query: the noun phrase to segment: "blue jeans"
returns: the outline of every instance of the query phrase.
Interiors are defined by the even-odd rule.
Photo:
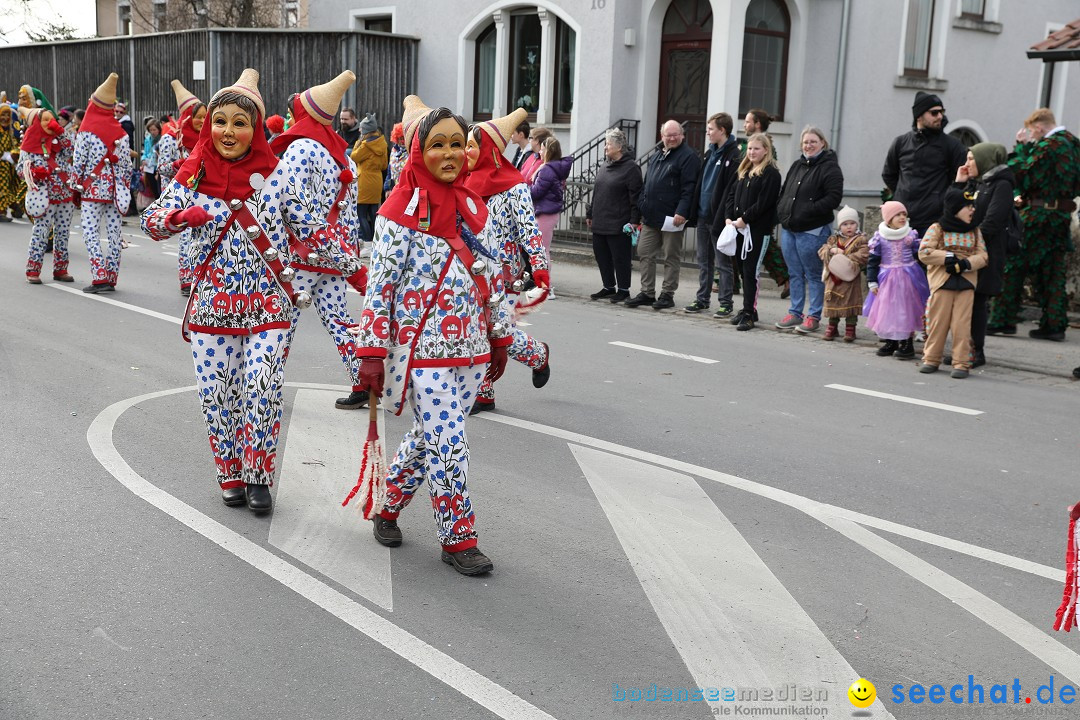
[[[789,313],[799,317],[809,316],[820,320],[823,308],[824,284],[822,277],[823,263],[818,254],[820,247],[825,244],[832,230],[827,225],[814,231],[806,232],[793,232],[786,229],[781,229],[781,250],[790,273],[790,302]],[[809,311],[803,314],[808,294],[809,298]]]

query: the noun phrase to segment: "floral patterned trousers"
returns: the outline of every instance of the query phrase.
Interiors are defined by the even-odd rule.
[[[465,430],[465,420],[474,401],[476,390],[487,368],[486,364],[467,367],[413,368],[408,393],[414,416],[414,425],[402,440],[388,472],[386,502],[380,514],[387,519],[395,519],[410,502],[422,483],[427,482],[440,542],[445,550],[455,552],[476,546],[475,518],[467,487],[469,448]]]
[[[69,266],[68,248],[70,227],[74,210],[73,203],[67,203],[50,203],[46,213],[34,222],[28,253],[26,273],[27,277],[39,277],[41,272],[46,248],[48,243],[50,230],[53,236],[53,276],[65,275]]]
[[[307,291],[313,299],[313,307],[336,346],[344,364],[354,390],[360,390],[359,381],[360,358],[355,356],[355,338],[347,332],[348,328],[355,327],[357,322],[350,315],[347,305],[347,292],[348,284],[340,274],[321,273],[308,270],[302,270],[297,272],[292,284],[294,291]],[[302,312],[299,308],[294,307],[290,335],[290,344]]]
[[[276,455],[282,412],[283,371],[287,354],[286,329],[247,335],[225,335],[191,332],[191,343],[199,395],[207,426],[209,441],[217,468],[217,479],[223,490],[238,487],[242,484],[273,485],[276,468]]]
[[[94,202],[84,201],[81,205],[81,226],[90,261],[93,285],[110,284],[115,285],[118,279],[121,251],[121,215],[112,202]],[[102,228],[103,220],[106,227]]]
[[[193,267],[192,260],[194,254],[191,248],[193,231],[189,228],[184,230],[179,234],[178,265],[178,272],[179,282],[181,289],[191,286],[194,281],[195,268]]]

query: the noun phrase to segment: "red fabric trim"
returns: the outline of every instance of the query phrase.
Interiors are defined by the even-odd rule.
[[[391,512],[385,509],[379,512],[379,516],[387,520],[396,521],[401,513],[399,512]]]
[[[219,483],[222,490],[234,489],[237,488],[242,487],[246,484],[241,480],[227,480]]]
[[[492,348],[503,347],[509,347],[513,342],[513,337],[509,335],[501,338],[492,338],[488,340]]]
[[[414,359],[410,364],[410,368],[418,368],[459,367],[476,365],[490,362],[490,352],[474,357],[450,358]]]
[[[104,144],[106,148],[106,154],[115,151],[115,143],[122,138],[127,137],[127,133],[116,119],[113,110],[101,107],[91,100],[86,109],[84,118],[79,127],[79,133],[86,132],[96,135]]]
[[[441,546],[442,549],[447,552],[453,553],[462,551],[476,547],[478,543],[477,538],[471,538],[460,542]]]
[[[260,325],[250,329],[242,328],[226,328],[196,325],[188,323],[187,328],[189,331],[200,332],[208,334],[229,335],[229,336],[252,335],[257,334],[265,331],[277,329],[290,329],[292,324],[288,321],[281,321]]]
[[[352,391],[354,392],[358,392],[365,391],[367,388],[364,386],[357,385],[353,385],[352,387]]]
[[[385,359],[388,354],[388,349],[380,347],[356,347],[353,352],[354,356],[364,358],[372,358]]]

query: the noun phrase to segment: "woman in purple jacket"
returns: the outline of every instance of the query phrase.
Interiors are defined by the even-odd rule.
[[[574,159],[572,155],[562,156],[561,147],[557,139],[553,136],[546,139],[541,146],[540,153],[542,163],[531,186],[531,192],[538,225],[541,231],[544,248],[550,262],[550,247],[553,231],[563,207],[564,191],[567,178]]]

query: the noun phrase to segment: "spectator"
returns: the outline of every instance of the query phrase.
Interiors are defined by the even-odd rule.
[[[753,328],[758,318],[756,308],[758,284],[757,280],[763,255],[769,243],[771,234],[776,223],[776,204],[781,185],[781,177],[774,158],[771,140],[765,133],[757,133],[748,139],[745,155],[739,165],[736,179],[728,190],[725,201],[726,225],[734,225],[738,232],[736,254],[740,258],[743,284],[743,309],[730,321],[742,332]]]
[[[699,287],[695,301],[683,309],[691,314],[709,308],[714,271],[718,269],[719,281],[718,303],[720,308],[715,317],[728,317],[732,314],[733,270],[731,258],[716,251],[716,241],[723,226],[723,200],[728,187],[735,176],[739,160],[739,147],[732,134],[733,120],[729,114],[721,112],[708,117],[706,134],[709,144],[699,176],[694,196],[696,203],[696,259],[699,271]],[[717,227],[716,219],[722,220]]]
[[[783,257],[790,274],[790,306],[787,315],[775,325],[781,330],[792,329],[804,334],[816,331],[819,327],[824,297],[823,267],[819,252],[830,236],[833,212],[840,204],[843,194],[844,179],[834,151],[829,148],[822,130],[808,126],[801,133],[802,155],[790,167],[782,188],[778,208],[778,215],[781,226],[781,244]],[[807,300],[809,308],[804,317]]]
[[[1015,174],[1021,206],[1025,240],[1022,253],[1010,258],[1005,267],[1002,293],[995,302],[989,320],[988,334],[1015,334],[1020,310],[1024,281],[1029,275],[1032,279],[1032,293],[1043,311],[1037,328],[1028,332],[1030,337],[1063,342],[1067,325],[1066,268],[1068,253],[1073,250],[1070,234],[1071,215],[1077,208],[1074,198],[1080,193],[1080,141],[1062,126],[1057,125],[1054,114],[1047,107],[1033,111],[1018,134],[1014,157],[1009,163]]]
[[[345,140],[349,148],[353,148],[360,138],[360,130],[355,110],[351,108],[345,108],[340,111],[339,116],[340,127],[338,132]]]
[[[626,135],[620,129],[609,129],[605,135],[605,151],[606,163],[600,167],[595,178],[592,201],[586,208],[586,221],[592,233],[594,254],[601,274],[602,289],[590,296],[593,300],[609,298],[612,303],[622,302],[630,296],[633,226],[640,224],[640,212],[637,205],[642,185],[641,169],[629,153]]]
[[[511,136],[511,142],[518,147],[514,155],[513,162],[514,167],[520,171],[527,160],[536,153],[530,148],[529,139],[531,127],[528,121],[523,121],[515,130]]]
[[[913,359],[915,355],[913,344],[914,333],[923,329],[923,318],[927,300],[930,293],[925,271],[919,266],[916,257],[920,241],[919,236],[910,226],[905,206],[897,201],[887,201],[881,207],[882,221],[869,243],[869,257],[867,265],[868,295],[861,313],[867,317],[867,326],[886,342],[875,353],[882,357],[893,356],[902,360]]]
[[[122,102],[117,102],[114,108],[114,117],[120,124],[128,136],[129,142],[129,147],[133,149],[137,147],[134,136],[135,134],[135,126],[127,110],[126,104]]]
[[[137,199],[137,206],[140,211],[144,209],[160,195],[160,184],[157,177],[157,145],[161,135],[161,126],[159,121],[151,117],[145,124],[145,132],[140,165],[140,170],[142,177],[142,188]]]
[[[789,273],[783,258],[779,242],[771,242],[764,252],[763,266],[780,290],[780,296],[783,300],[789,297]],[[744,132],[747,138],[757,133],[766,133],[772,121],[771,115],[765,110],[760,108],[751,108],[744,118]],[[740,143],[740,154],[745,154],[746,140]],[[773,145],[773,160],[777,160],[775,145]],[[740,283],[736,277],[736,287]],[[769,135],[770,143],[773,138]]]
[[[1007,150],[1002,144],[980,143],[969,149],[967,163],[957,170],[956,180],[968,196],[974,198],[974,221],[981,233],[988,253],[988,264],[978,272],[972,311],[971,333],[973,358],[970,367],[976,368],[986,364],[984,347],[987,328],[989,299],[1001,294],[1006,256],[1006,228],[1012,217],[1015,176],[1007,164]]]
[[[526,183],[530,184],[535,180],[535,176],[542,162],[539,153],[542,143],[548,138],[553,136],[552,132],[547,128],[540,127],[530,130],[529,137],[529,143],[530,149],[533,154],[523,161],[520,171]]]
[[[393,126],[390,137],[391,144],[388,165],[388,174],[384,186],[384,192],[389,193],[397,183],[408,156],[408,151],[404,144],[404,136],[402,124],[398,122]]]
[[[846,205],[836,216],[837,234],[831,235],[819,251],[819,256],[829,271],[822,274],[825,278],[824,316],[828,318],[828,325],[822,339],[832,342],[838,335],[839,319],[845,318],[845,329],[844,342],[853,342],[856,338],[857,319],[863,305],[862,272],[869,258],[868,241],[859,228],[858,212]],[[855,277],[843,273],[845,269]],[[842,273],[844,277],[837,276],[837,272]]]
[[[383,173],[388,164],[388,150],[386,140],[380,131],[374,114],[367,114],[359,124],[360,139],[354,145],[351,156],[357,167],[358,236],[361,243],[372,241],[375,217],[375,213],[382,199]]]
[[[540,150],[542,164],[535,175],[535,179],[531,185],[531,192],[535,210],[537,223],[541,232],[544,249],[550,265],[550,245],[554,228],[562,211],[566,181],[574,160],[572,155],[562,156],[560,142],[553,135],[545,140]]]
[[[654,153],[650,161],[638,204],[642,218],[638,249],[641,271],[641,292],[625,302],[627,308],[648,304],[658,310],[674,307],[674,294],[678,287],[681,249],[686,222],[694,213],[697,200],[694,195],[700,169],[700,161],[695,151],[685,143],[683,128],[676,120],[668,120],[661,128],[662,151]],[[661,295],[654,295],[657,256],[662,257],[665,268]],[[664,230],[664,226],[676,228],[672,230]]]
[[[882,174],[886,189],[883,200],[893,199],[904,204],[908,211],[909,225],[922,237],[930,225],[937,221],[942,212],[944,193],[953,181],[957,168],[966,162],[966,149],[960,141],[943,133],[943,128],[948,124],[944,108],[939,96],[918,91],[912,109],[913,117],[912,130],[895,138],[889,149]]]

